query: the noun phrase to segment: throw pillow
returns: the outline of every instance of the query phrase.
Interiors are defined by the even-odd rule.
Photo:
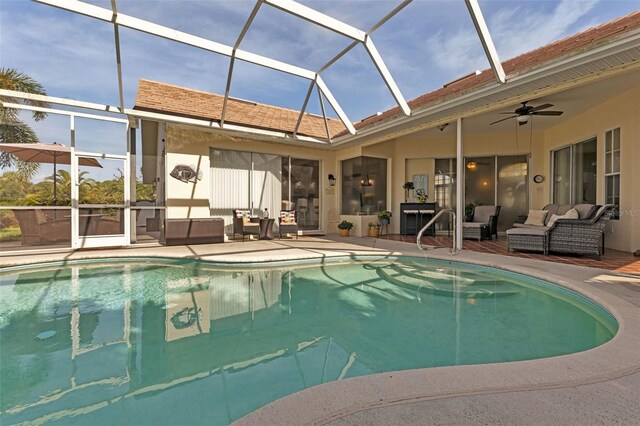
[[[529,210],[529,212],[526,222],[525,220],[525,225],[540,226],[544,226],[544,220],[548,214],[548,210]]]
[[[557,214],[552,215],[550,219],[546,225],[550,227],[553,226],[555,222],[559,219],[579,219],[579,214],[577,210],[575,209],[570,209],[568,212],[563,215],[555,215]]]

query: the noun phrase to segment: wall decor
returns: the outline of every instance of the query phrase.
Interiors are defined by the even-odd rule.
[[[170,176],[185,183],[192,182],[194,183],[202,179],[202,171],[196,172],[192,166],[186,165],[176,165],[172,171],[170,172]]]

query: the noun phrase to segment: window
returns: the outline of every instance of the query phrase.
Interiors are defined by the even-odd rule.
[[[597,139],[593,138],[586,141],[563,148],[552,152],[553,168],[553,203],[558,204],[577,204],[581,203],[596,204],[597,145]]]
[[[351,159],[342,161],[342,205],[341,212],[345,215],[372,215],[387,208],[386,204],[387,190],[387,159],[368,157],[358,157]]]
[[[619,219],[620,193],[620,128],[616,128],[605,132],[605,199],[607,204],[614,204],[616,207],[611,219]]]

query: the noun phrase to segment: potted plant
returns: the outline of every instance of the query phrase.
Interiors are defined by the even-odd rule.
[[[413,181],[408,181],[403,184],[403,188],[405,191],[405,202],[409,202],[409,196],[410,192],[409,191],[415,189]]]
[[[368,233],[369,237],[377,238],[379,236],[379,232],[381,225],[380,223],[376,222],[370,222],[368,225]]]
[[[337,227],[338,227],[340,236],[346,237],[349,236],[349,232],[353,227],[353,223],[350,222],[346,220],[343,220],[343,221],[339,223]]]
[[[392,216],[392,212],[388,210],[381,210],[378,212],[378,216],[382,225],[387,225],[390,223],[390,219]]]
[[[417,190],[416,191],[416,196],[418,197],[418,201],[421,203],[426,203],[428,199],[428,195],[426,193],[423,189],[419,189]]]

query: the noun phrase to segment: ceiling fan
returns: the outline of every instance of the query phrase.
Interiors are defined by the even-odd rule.
[[[545,104],[534,107],[526,104],[530,101],[522,102],[522,106],[519,107],[512,112],[503,112],[499,114],[514,114],[509,117],[495,121],[489,124],[492,125],[513,118],[517,120],[519,125],[524,125],[529,121],[529,117],[534,115],[549,116],[558,116],[563,114],[563,111],[541,111],[554,106],[551,104]]]

